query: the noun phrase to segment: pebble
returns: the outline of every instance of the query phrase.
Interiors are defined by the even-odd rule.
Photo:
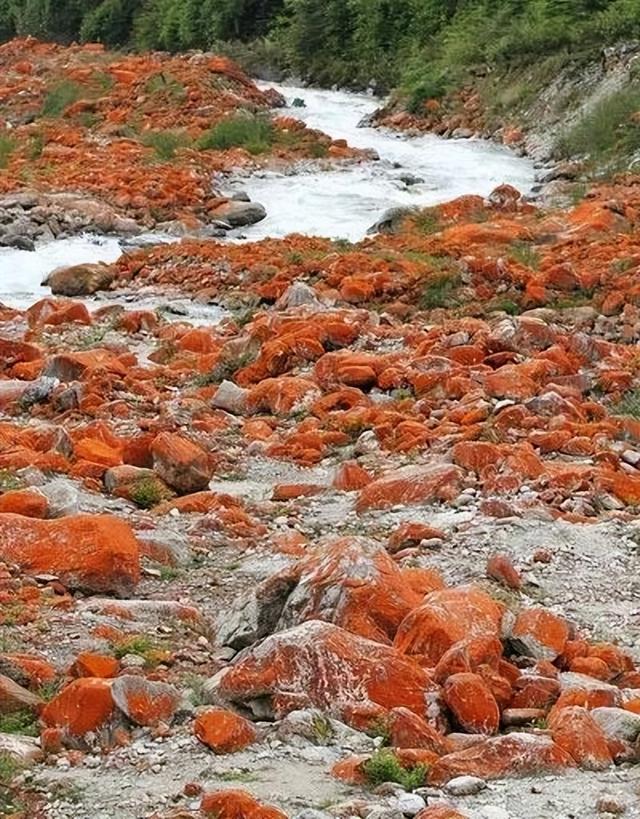
[[[486,783],[483,779],[473,776],[459,776],[449,781],[445,787],[446,792],[454,796],[467,796],[476,794],[483,790],[487,787]]]
[[[405,816],[411,817],[415,815],[426,808],[427,805],[424,799],[420,796],[413,793],[405,793],[398,798],[397,803],[398,810]]]

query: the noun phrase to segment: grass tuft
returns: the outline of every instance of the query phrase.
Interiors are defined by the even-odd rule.
[[[132,500],[140,509],[150,509],[159,504],[164,498],[164,494],[161,485],[152,477],[142,478],[133,486],[130,495]]]
[[[46,117],[60,117],[68,107],[79,99],[81,92],[81,87],[76,83],[69,81],[62,81],[49,90],[45,99],[42,110],[42,115]]]
[[[243,148],[252,154],[256,155],[267,152],[273,146],[276,136],[274,127],[270,120],[264,117],[237,114],[220,122],[200,138],[197,143],[198,150],[226,150],[237,147]]]
[[[400,784],[406,791],[412,791],[424,785],[428,769],[426,765],[420,764],[410,768],[403,767],[397,755],[390,748],[381,748],[372,755],[364,764],[363,769],[369,783],[376,786],[388,782],[394,782]]]
[[[190,145],[190,138],[184,133],[176,131],[153,131],[144,134],[141,140],[144,145],[153,149],[158,160],[163,161],[170,161],[174,159],[177,151]]]
[[[428,281],[420,299],[420,307],[425,310],[450,307],[456,306],[457,302],[455,295],[460,283],[460,279],[456,274],[450,273],[443,273],[435,276]]]

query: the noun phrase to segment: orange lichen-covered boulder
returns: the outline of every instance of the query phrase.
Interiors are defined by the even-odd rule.
[[[45,495],[33,489],[18,490],[10,491],[0,495],[0,513],[11,513],[33,518],[46,518],[48,513],[49,503]]]
[[[272,806],[263,805],[256,799],[245,791],[237,790],[222,790],[206,794],[202,799],[200,806],[200,810],[205,816],[217,819],[287,819],[286,814]]]
[[[520,611],[511,630],[510,637],[517,645],[522,654],[539,659],[552,661],[562,654],[570,637],[570,630],[568,624],[560,617],[547,609],[539,608],[531,608]]]
[[[491,735],[497,733],[500,725],[500,712],[493,693],[483,678],[476,673],[459,673],[451,676],[447,679],[444,688],[444,695],[445,701],[459,725],[466,731],[470,733]]]
[[[139,580],[140,572],[138,543],[131,528],[125,521],[110,515],[82,515],[54,520],[36,520],[12,514],[0,514],[0,559],[19,564],[24,571],[54,573],[68,586],[91,591],[129,593]]]
[[[317,707],[356,727],[363,727],[356,715],[368,711],[371,721],[393,707],[404,707],[425,718],[436,710],[439,692],[426,670],[388,646],[364,639],[334,625],[317,621],[311,621],[294,628],[272,635],[239,656],[233,664],[221,671],[207,683],[206,694],[208,701],[218,704],[239,705],[249,709],[255,704],[261,714],[267,709],[277,720],[300,708]]]
[[[241,750],[254,742],[258,736],[256,730],[250,722],[234,712],[219,708],[210,708],[198,714],[194,723],[194,733],[201,742],[219,754],[232,753]]]
[[[480,668],[498,670],[502,656],[503,646],[497,635],[488,635],[460,640],[444,653],[437,664],[434,673],[434,679],[441,684],[445,682],[452,675],[471,672],[478,673]]]
[[[421,717],[406,708],[395,708],[390,711],[387,722],[391,746],[395,748],[416,748],[426,749],[435,753],[440,756],[450,753],[454,750],[453,743]]]
[[[148,680],[143,677],[126,674],[119,677],[113,682],[112,689],[113,699],[121,711],[133,722],[141,726],[155,726],[162,722],[170,722],[180,702],[180,694],[174,687],[166,683]]]
[[[400,625],[393,645],[402,653],[422,656],[429,665],[435,666],[446,652],[456,643],[466,638],[485,636],[497,636],[500,630],[503,613],[503,608],[485,593],[474,586],[463,586],[434,592],[428,595],[423,604],[410,613]]]
[[[414,505],[438,501],[453,500],[459,493],[463,472],[459,467],[451,464],[434,464],[423,467],[405,467],[389,473],[374,481],[361,490],[356,507],[358,513],[373,509],[385,509],[399,504],[406,505]]]
[[[422,598],[407,581],[402,570],[380,545],[369,543],[364,538],[340,538],[305,558],[299,565],[299,577],[296,587],[288,598],[278,627],[287,628],[308,620],[326,620],[363,637],[383,643],[391,643],[398,627],[407,614],[420,604]]]
[[[162,433],[156,437],[151,446],[154,470],[168,485],[180,493],[187,494],[205,490],[208,486],[213,474],[213,466],[210,456],[197,445],[183,436],[171,433]]]
[[[431,785],[441,786],[457,776],[469,775],[488,780],[511,777],[557,773],[567,768],[576,767],[576,763],[568,753],[547,737],[525,733],[513,733],[504,736],[494,737],[443,757],[433,765],[429,773],[428,780]]]
[[[112,720],[115,714],[115,703],[111,692],[112,681],[99,678],[83,678],[71,682],[52,700],[47,704],[41,713],[41,720],[46,727],[57,727],[63,729],[68,736],[81,737],[89,732],[96,731],[105,726]]]
[[[370,474],[356,463],[351,460],[340,465],[334,477],[333,483],[333,487],[338,490],[348,492],[359,490],[371,483],[373,479]]]
[[[554,742],[566,751],[576,762],[581,768],[595,771],[604,769],[611,765],[613,761],[605,733],[586,708],[575,706],[554,710],[549,717],[549,724]]]
[[[72,676],[80,678],[83,677],[90,677],[107,679],[116,677],[120,668],[120,663],[116,658],[105,655],[86,652],[77,656],[68,673]]]

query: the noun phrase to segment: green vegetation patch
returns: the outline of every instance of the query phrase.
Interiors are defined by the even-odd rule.
[[[628,158],[640,149],[640,123],[633,115],[640,111],[640,88],[636,84],[619,90],[601,100],[575,125],[559,139],[556,148],[558,154],[563,157],[585,156],[594,165],[610,165],[614,169],[622,168]]]
[[[7,167],[10,159],[16,147],[16,142],[12,137],[2,134],[4,135],[0,135],[0,169],[3,169]]]
[[[142,136],[141,140],[144,145],[153,149],[155,153],[156,158],[161,161],[170,161],[174,159],[178,150],[189,146],[191,141],[185,132],[168,130],[166,131],[152,131],[147,133]]]
[[[37,719],[33,713],[29,711],[18,711],[16,712],[0,715],[0,733],[21,735],[35,737],[39,735]]]
[[[65,80],[52,87],[48,92],[45,98],[42,110],[42,116],[47,117],[60,117],[66,109],[80,98],[82,91],[81,86],[74,82]]]
[[[198,140],[197,147],[201,150],[227,150],[238,147],[243,148],[253,155],[257,155],[268,152],[276,140],[276,130],[270,120],[266,117],[241,114],[237,114],[222,121],[211,129]]]
[[[406,791],[412,791],[425,784],[428,766],[421,764],[409,768],[403,767],[397,755],[390,748],[381,748],[372,755],[363,765],[363,771],[369,783],[376,786],[386,782],[394,782],[400,784]]]
[[[427,282],[419,301],[420,308],[425,310],[454,307],[459,303],[456,295],[461,282],[458,273],[446,272],[435,275]]]

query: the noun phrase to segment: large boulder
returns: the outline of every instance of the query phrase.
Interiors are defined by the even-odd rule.
[[[374,509],[386,509],[396,505],[415,505],[431,503],[437,501],[450,501],[459,495],[464,471],[452,464],[436,463],[425,466],[408,466],[389,472],[365,487],[360,493],[355,509],[360,513]]]
[[[238,656],[235,662],[210,679],[205,686],[205,698],[210,703],[242,709],[258,718],[282,718],[292,711],[312,707],[318,708],[360,730],[384,716],[394,707],[404,707],[424,718],[432,719],[439,717],[439,690],[425,669],[392,648],[360,637],[329,623],[311,621],[274,635]]]
[[[52,271],[43,282],[43,286],[49,286],[54,294],[72,297],[90,295],[100,290],[107,289],[114,279],[116,271],[114,267],[103,263],[87,264],[59,267]]]
[[[434,589],[423,586],[416,588],[411,583],[417,579],[400,568],[383,547],[368,542],[362,538],[349,537],[338,539],[307,556],[292,569],[288,569],[266,581],[241,602],[231,620],[226,614],[220,625],[219,637],[225,644],[241,647],[271,634],[311,620],[321,620],[333,623],[353,633],[378,642],[390,644],[399,625],[408,613],[419,605],[425,592]],[[437,576],[429,575],[430,580],[437,585]]]
[[[181,435],[170,433],[162,433],[155,438],[151,447],[154,470],[165,483],[181,494],[188,494],[207,489],[213,474],[212,460],[208,454],[196,444]]]
[[[129,523],[110,515],[83,515],[55,520],[40,520],[9,513],[0,515],[0,560],[18,564],[23,570],[34,573],[55,573],[68,587],[94,592],[113,592],[124,595],[134,588],[140,578],[139,545]]]
[[[266,218],[267,214],[266,209],[260,203],[229,200],[216,208],[213,213],[216,219],[225,222],[232,227],[239,227],[252,225],[261,221]]]

